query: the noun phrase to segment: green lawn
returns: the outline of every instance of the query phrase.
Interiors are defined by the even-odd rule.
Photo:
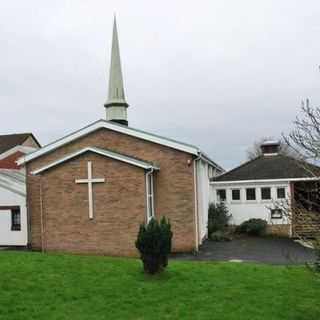
[[[133,259],[63,255],[51,255],[27,252],[1,251],[0,256],[0,320],[21,319],[27,320],[44,319],[66,319],[71,320],[84,319],[88,320],[95,319],[221,319],[267,319],[274,320],[278,319],[303,320],[320,319],[320,280],[303,266],[288,267],[252,264],[171,261],[167,270],[159,276],[148,276],[143,274],[140,261]]]

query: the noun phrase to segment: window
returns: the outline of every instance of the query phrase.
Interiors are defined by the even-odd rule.
[[[150,172],[149,171],[146,175],[146,182],[147,200],[147,222],[149,222],[154,215],[154,195],[153,178],[153,174]]]
[[[240,199],[240,189],[233,189],[232,192],[232,200],[235,201],[239,201]]]
[[[283,213],[281,209],[277,208],[278,209],[271,209],[271,219],[282,219],[283,215]]]
[[[15,208],[11,209],[11,230],[16,231],[20,231],[21,229],[21,219],[20,208]]]
[[[226,201],[226,190],[224,189],[219,189],[221,190],[217,190],[217,198],[218,202]]]
[[[256,200],[256,189],[254,188],[247,188],[246,191],[246,200]]]
[[[213,178],[215,175],[215,171],[213,167],[211,166],[209,166],[208,170],[208,174],[209,178]]]
[[[280,199],[285,199],[286,195],[285,194],[285,188],[283,187],[279,188],[277,188],[277,198]]]
[[[265,188],[261,188],[261,199],[264,200],[270,200],[271,198],[271,188],[269,187],[263,187]]]

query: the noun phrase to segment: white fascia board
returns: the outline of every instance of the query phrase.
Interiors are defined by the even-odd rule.
[[[210,184],[213,185],[241,184],[246,184],[265,183],[284,182],[289,182],[308,181],[315,181],[320,180],[320,177],[311,177],[309,178],[298,178],[278,179],[270,179],[252,180],[248,180],[228,181],[211,181]]]
[[[26,154],[31,153],[31,152],[36,150],[36,148],[28,147],[20,145],[18,145],[8,150],[1,154],[0,155],[0,160],[4,159],[9,156],[15,153],[20,151],[21,152]]]
[[[225,172],[225,170],[211,159],[205,154],[201,151],[199,151],[199,153],[200,159],[206,162],[216,168],[222,171],[223,172]]]
[[[64,162],[82,154],[89,151],[104,156],[117,160],[136,166],[145,169],[150,169],[159,170],[159,167],[154,166],[146,162],[141,161],[136,159],[119,154],[110,151],[97,148],[93,147],[86,147],[74,153],[68,155],[64,157],[45,166],[31,172],[31,174],[36,175],[43,172]]]
[[[104,128],[131,136],[135,137],[158,144],[170,147],[171,148],[195,155],[198,155],[199,151],[195,146],[189,145],[159,136],[118,124],[114,124],[108,121],[103,120],[99,120],[91,124],[58,140],[39,149],[33,152],[18,159],[17,164],[20,165],[28,162],[32,160],[56,149],[62,146],[99,129]]]

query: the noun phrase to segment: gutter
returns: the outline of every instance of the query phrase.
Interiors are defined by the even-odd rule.
[[[315,181],[320,180],[320,177],[311,177],[309,178],[292,178],[284,179],[286,178],[280,179],[270,179],[250,180],[243,180],[223,181],[210,181],[210,185],[215,185],[234,184],[248,184],[263,183],[282,182],[286,182],[305,181]]]

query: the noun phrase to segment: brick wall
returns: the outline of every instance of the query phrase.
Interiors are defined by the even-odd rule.
[[[24,155],[24,153],[18,151],[10,155],[5,158],[0,160],[0,168],[5,169],[16,169],[14,170],[20,169],[16,162],[20,157]]]
[[[44,230],[44,240],[43,244],[45,249],[51,251],[87,252],[92,253],[125,256],[136,255],[136,250],[134,244],[139,224],[145,221],[145,178],[143,169],[91,153],[88,153],[49,170],[41,176]],[[88,184],[75,184],[75,178],[87,178],[87,161],[92,161],[94,178],[105,178],[105,182],[93,184],[94,208],[94,218],[89,220],[88,191]]]
[[[40,248],[43,241],[41,237],[41,217],[40,190],[39,177],[30,176],[31,171],[70,153],[74,152],[85,146],[93,146],[109,149],[148,161],[152,161],[160,166],[160,172],[156,174],[155,185],[155,210],[157,218],[164,215],[170,218],[174,234],[173,243],[173,251],[192,251],[195,247],[194,197],[193,172],[193,166],[188,163],[193,158],[189,154],[106,129],[101,129],[60,148],[31,162],[27,166],[28,175],[27,180],[27,187],[28,209],[31,220],[31,243],[34,248]],[[79,252],[100,252],[118,255],[117,252],[126,255],[131,255],[128,243],[134,243],[135,238],[139,223],[134,219],[135,231],[135,237],[132,233],[127,239],[127,243],[123,240],[121,245],[115,240],[110,244],[100,244],[107,246],[107,251],[89,241],[88,247],[84,247],[86,239],[81,246],[75,243],[71,246],[72,239],[69,239],[68,249],[65,245],[60,250],[68,250]],[[55,190],[61,182],[65,183],[65,177],[79,172],[65,165],[61,165],[61,170],[67,170],[57,177],[51,176],[59,167],[42,176],[42,188],[44,209],[56,201]],[[112,207],[115,215],[121,212],[124,202],[119,200],[127,191],[123,188],[118,192],[119,198]],[[50,241],[48,233],[45,241],[48,249],[58,248],[51,241],[59,242],[59,236]],[[55,214],[61,214],[63,208],[68,202],[70,196],[66,194],[61,201],[61,207]],[[77,231],[86,238],[91,226],[82,225],[83,230]],[[126,175],[120,171],[118,178],[120,184]],[[69,225],[70,221],[65,220],[69,232],[75,226]],[[110,204],[106,202],[101,210],[106,210]],[[141,214],[145,215],[144,203],[141,209]],[[56,181],[53,187],[49,187],[52,181]],[[108,181],[108,170],[104,176]],[[87,212],[80,213],[87,218]],[[131,223],[127,215],[124,219]],[[69,208],[73,211],[74,204]],[[63,180],[56,178],[64,176]],[[126,230],[127,226],[120,226]],[[140,199],[136,202],[140,205]],[[86,170],[85,165],[82,170]],[[82,176],[86,176],[84,171]],[[112,245],[115,249],[111,250]]]

